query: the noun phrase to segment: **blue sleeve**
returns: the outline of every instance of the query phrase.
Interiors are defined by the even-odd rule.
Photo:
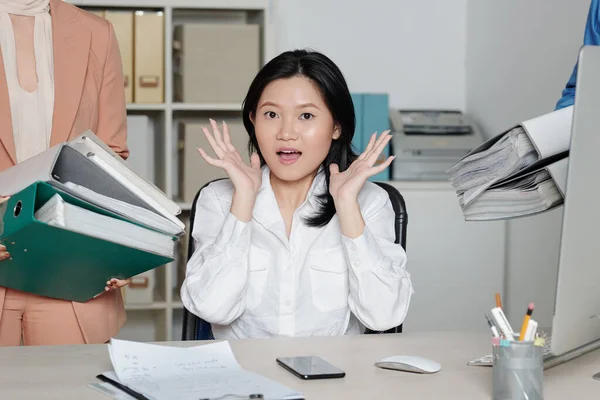
[[[600,33],[599,24],[600,0],[592,0],[590,6],[586,24],[583,45],[600,45]],[[570,106],[574,104],[578,67],[578,63],[576,63],[571,76],[568,81],[565,88],[562,92],[562,96],[556,104],[556,110]]]

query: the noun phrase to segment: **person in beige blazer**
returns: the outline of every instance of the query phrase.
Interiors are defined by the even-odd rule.
[[[90,129],[124,159],[128,157],[124,84],[120,53],[112,25],[106,20],[59,0],[0,0],[0,146],[0,172],[61,142],[67,141]],[[121,292],[117,289],[130,281],[112,280],[107,283],[105,293],[85,303],[72,302],[44,297],[0,287],[0,345],[40,345],[104,343],[119,331],[126,319]],[[10,256],[10,249],[0,245],[0,267]]]

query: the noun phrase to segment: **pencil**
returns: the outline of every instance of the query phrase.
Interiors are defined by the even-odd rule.
[[[502,308],[500,293],[496,293],[495,297],[496,301],[496,307],[501,308]]]
[[[523,323],[520,334],[519,339],[519,341],[523,341],[524,339],[528,324],[532,314],[534,307],[534,303],[530,303],[527,310]]]

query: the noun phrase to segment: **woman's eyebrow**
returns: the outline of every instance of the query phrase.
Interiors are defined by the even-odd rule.
[[[259,107],[259,109],[267,106],[276,107],[280,107],[277,104],[271,101],[269,101],[262,103]]]
[[[315,108],[319,110],[321,109],[316,105],[313,103],[305,103],[297,106],[297,108]]]
[[[316,108],[314,109],[320,110],[320,109],[316,104],[312,103],[308,102],[310,103],[303,103],[296,106],[296,108],[300,109],[307,108]],[[270,106],[271,107],[276,107],[276,108],[280,107],[279,105],[271,101],[266,101],[259,106],[259,109]]]

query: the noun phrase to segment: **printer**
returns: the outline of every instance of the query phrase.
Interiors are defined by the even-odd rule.
[[[392,133],[391,147],[392,153],[396,155],[391,167],[391,180],[448,180],[450,176],[446,171],[470,151],[476,148],[484,142],[483,136],[477,128],[462,112],[453,110],[416,110],[390,109],[390,122]]]

